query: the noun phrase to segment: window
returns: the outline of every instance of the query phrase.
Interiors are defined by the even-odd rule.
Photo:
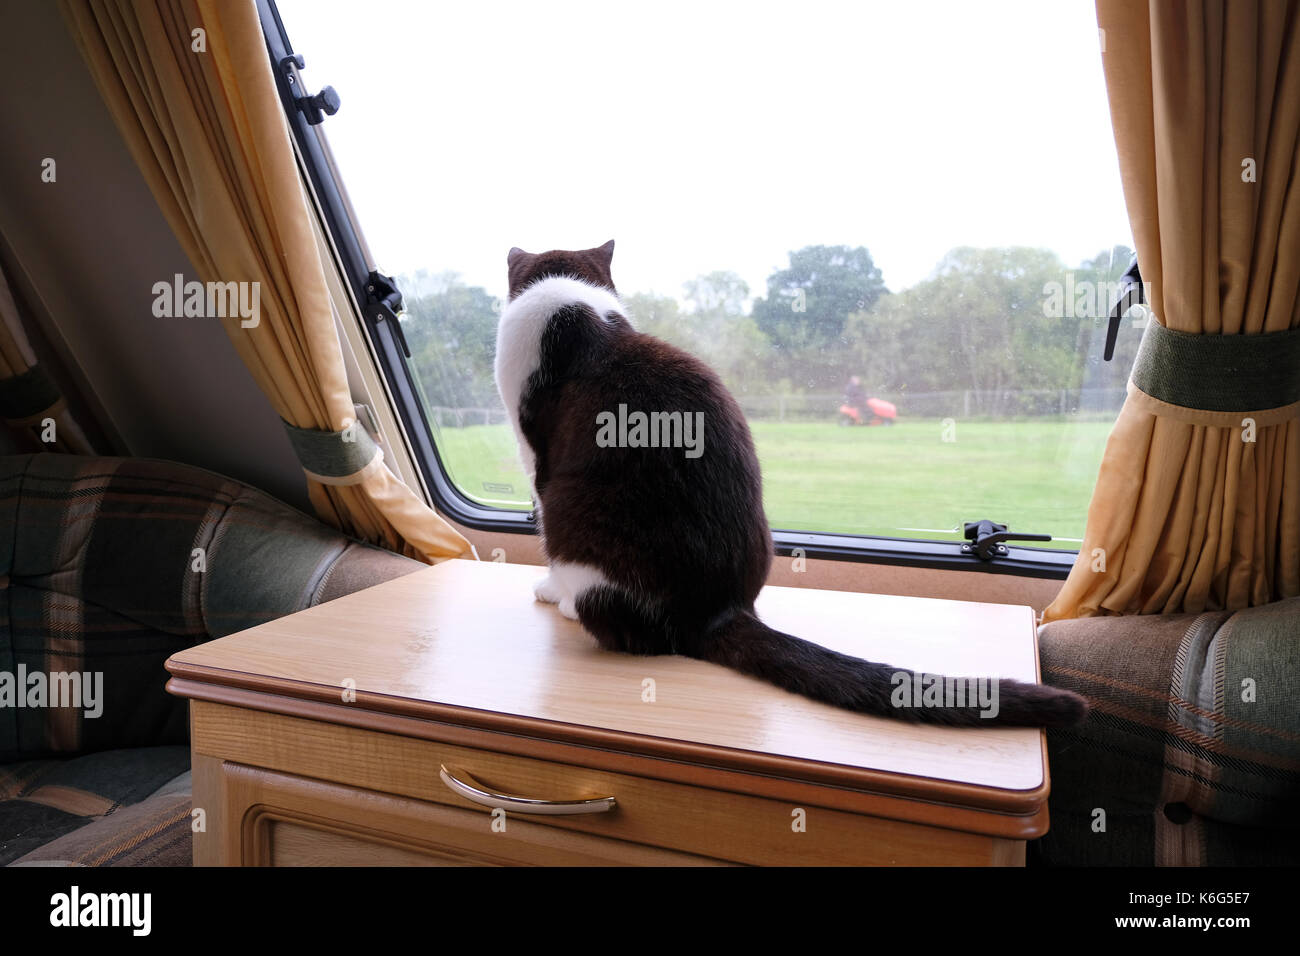
[[[987,518],[1054,537],[1050,548],[1076,548],[1108,430],[1120,405],[1138,334],[1125,330],[1115,362],[1101,362],[1107,314],[1132,252],[1101,68],[1103,44],[1092,3],[728,4],[421,4],[370,0],[364,23],[383,32],[383,48],[357,42],[359,22],[352,4],[277,0],[285,31],[305,60],[308,86],[334,85],[343,105],[322,127],[375,260],[404,293],[410,379],[440,459],[458,493],[488,513],[529,511],[528,490],[491,374],[507,249],[588,248],[615,238],[614,277],[637,326],[697,353],[719,371],[748,414],[762,461],[769,521],[778,530],[944,541],[961,539],[961,522]]]

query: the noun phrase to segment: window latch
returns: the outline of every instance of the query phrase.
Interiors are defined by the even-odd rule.
[[[960,545],[962,554],[973,555],[984,561],[990,561],[997,557],[1007,557],[1010,551],[1003,542],[1011,540],[1036,541],[1052,541],[1051,535],[1008,532],[1006,524],[999,524],[986,519],[964,524],[964,536],[970,543]]]
[[[366,313],[377,323],[389,320],[391,329],[406,358],[411,359],[411,353],[398,316],[403,309],[403,297],[390,276],[386,276],[376,271],[370,271],[366,283]]]
[[[1143,304],[1145,299],[1138,262],[1135,254],[1130,266],[1121,278],[1120,295],[1110,313],[1103,355],[1104,360],[1110,362],[1113,357],[1121,321],[1124,314],[1135,304]]]
[[[280,59],[280,67],[285,74],[292,89],[294,102],[298,109],[304,113],[308,124],[314,126],[322,123],[326,115],[334,116],[341,104],[340,97],[332,86],[326,86],[314,95],[308,95],[300,71],[305,68],[305,60],[301,54],[292,54]]]

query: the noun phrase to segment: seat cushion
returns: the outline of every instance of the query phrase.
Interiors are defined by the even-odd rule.
[[[118,822],[135,820],[139,815],[124,812],[140,804],[188,771],[190,755],[187,746],[166,746],[100,752],[74,758],[34,760],[0,765],[0,864],[9,864],[101,820],[110,822],[108,829],[116,829]],[[78,844],[78,854],[88,862],[108,860],[123,851],[110,841],[97,840],[93,846]],[[184,822],[186,841],[189,833],[189,793],[183,790]],[[171,800],[172,811],[179,813],[179,804]]]
[[[192,866],[192,775],[187,771],[141,801],[99,818],[34,850],[15,861],[10,866]]]
[[[1242,611],[1162,616],[1097,617],[1054,622],[1039,629],[1043,681],[1082,693],[1093,704],[1088,720],[1079,727],[1048,731],[1051,827],[1039,848],[1045,859],[1072,864],[1215,864],[1300,862],[1300,820],[1293,811],[1300,802],[1300,626],[1300,597]]]
[[[171,654],[197,643],[290,614],[339,594],[423,568],[424,564],[358,542],[253,488],[204,470],[163,461],[42,454],[0,457],[0,761],[185,742],[186,702],[166,694],[164,662]],[[19,678],[77,681],[100,694],[74,705],[25,706],[12,699]]]

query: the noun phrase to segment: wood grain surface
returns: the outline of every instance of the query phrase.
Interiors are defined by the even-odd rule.
[[[601,651],[579,625],[533,599],[532,585],[545,571],[531,565],[450,561],[172,656],[167,669],[184,681],[255,688],[302,699],[343,702],[355,693],[354,708],[447,720],[460,713],[466,724],[547,736],[548,729],[569,728],[567,739],[627,740],[630,748],[653,752],[656,742],[677,742],[705,753],[710,749],[839,766],[851,782],[853,770],[905,775],[1005,791],[1046,791],[1042,731],[1019,728],[946,729],[854,714],[797,696],[712,664],[674,656],[638,657]],[[1028,607],[769,586],[759,598],[759,613],[770,625],[846,653],[931,673],[1037,678],[1034,619]]]

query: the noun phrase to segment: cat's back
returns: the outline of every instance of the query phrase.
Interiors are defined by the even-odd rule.
[[[698,476],[709,472],[712,483],[754,485],[760,481],[752,437],[741,409],[712,367],[679,347],[627,326],[610,330],[603,346],[575,383],[575,399],[580,393],[584,400],[583,415],[603,415],[606,421],[628,422],[630,428],[645,422],[647,444],[624,446],[666,453],[648,458]],[[687,449],[682,446],[686,440],[696,443]]]
[[[595,564],[611,577],[688,595],[705,581],[709,588],[749,600],[762,584],[772,545],[763,511],[759,464],[744,415],[716,373],[705,363],[680,348],[634,329],[620,302],[601,299],[580,286],[546,281],[520,295],[511,305],[518,314],[503,318],[502,338],[524,334],[530,323],[536,323],[538,364],[522,389],[521,430],[537,454],[537,489],[548,553],[556,560]],[[631,565],[617,558],[633,544],[637,559]],[[526,320],[513,330],[507,326],[522,317]]]
[[[608,290],[574,277],[551,276],[531,284],[506,304],[498,323],[495,363],[495,378],[508,410],[514,413],[523,397],[530,377],[542,368],[545,360],[545,344],[549,333],[553,337],[556,318],[575,310],[589,313],[594,323],[607,321],[610,316],[623,316],[623,307],[616,295]]]

